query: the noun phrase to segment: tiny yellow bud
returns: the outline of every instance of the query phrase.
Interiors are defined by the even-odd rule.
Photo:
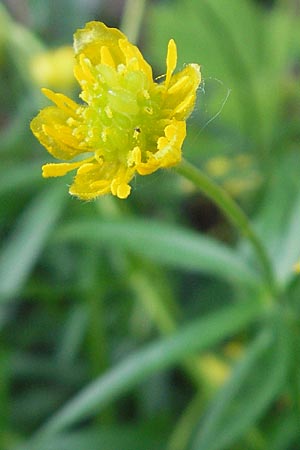
[[[36,84],[41,87],[46,86],[52,88],[58,88],[67,89],[73,87],[75,83],[73,72],[74,56],[72,47],[66,46],[52,50],[44,51],[33,56],[30,63],[31,74]]]
[[[299,261],[295,263],[293,267],[293,269],[296,274],[300,274],[300,261]]]

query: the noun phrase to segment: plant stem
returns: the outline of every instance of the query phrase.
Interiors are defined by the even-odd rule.
[[[127,0],[125,4],[120,28],[127,36],[130,41],[134,43],[137,42],[142,22],[145,8],[146,4],[146,0]]]
[[[150,274],[146,274],[144,270],[135,268],[130,275],[129,279],[131,287],[139,300],[147,311],[150,317],[162,334],[167,335],[174,332],[177,328],[177,324],[171,312],[151,282]]]
[[[191,436],[198,423],[203,412],[204,401],[202,392],[198,392],[184,411],[179,419],[171,436],[168,443],[167,450],[183,450],[188,448],[188,444]]]
[[[215,183],[207,175],[187,161],[183,160],[175,169],[175,171],[189,180],[196,186],[222,210],[232,224],[237,227],[241,234],[245,236],[251,244],[259,260],[264,273],[265,280],[271,294],[275,294],[276,288],[273,272],[270,260],[263,245],[251,225],[247,216],[239,206],[224,189]]]

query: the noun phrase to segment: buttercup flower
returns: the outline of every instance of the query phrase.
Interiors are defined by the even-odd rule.
[[[77,31],[74,36],[75,65],[74,74],[82,89],[80,96],[84,103],[78,104],[62,94],[43,89],[43,93],[55,104],[42,110],[31,122],[31,129],[38,139],[55,158],[74,162],[51,163],[43,166],[43,177],[64,176],[67,172],[78,169],[69,191],[72,195],[88,200],[110,192],[120,198],[128,198],[131,188],[128,184],[136,172],[141,175],[151,174],[158,169],[174,166],[181,161],[181,149],[186,133],[186,120],[194,107],[197,89],[201,80],[200,67],[196,64],[189,64],[180,72],[174,75],[177,58],[176,43],[171,39],[168,45],[166,74],[163,82],[154,82],[151,67],[144,59],[137,47],[130,43],[124,34],[99,22],[89,22],[84,28]]]

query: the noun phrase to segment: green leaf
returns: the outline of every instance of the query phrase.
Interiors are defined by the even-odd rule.
[[[286,224],[285,228],[281,236],[280,243],[281,241],[281,247],[275,261],[275,265],[278,278],[280,282],[284,285],[288,283],[294,275],[293,267],[296,262],[300,260],[300,190],[295,200],[293,208],[291,212],[290,217]]]
[[[272,433],[270,433],[270,438],[267,444],[266,450],[284,450],[289,449],[299,436],[299,419],[295,414],[288,410],[288,414],[283,415],[283,413],[277,418],[278,424],[273,425],[272,429]]]
[[[278,281],[283,288],[288,284],[294,275],[293,267],[300,257],[300,197],[299,158],[297,154],[291,154],[278,161],[261,206],[256,222],[256,227],[271,257]]]
[[[13,191],[30,187],[35,186],[41,181],[41,172],[40,165],[31,162],[23,163],[18,162],[18,164],[12,167],[8,167],[2,166],[1,170],[0,183],[0,195],[4,195]]]
[[[192,450],[221,450],[231,448],[249,427],[254,425],[278,394],[286,378],[289,367],[289,334],[284,325],[276,321],[271,328],[262,332],[251,345],[244,357],[236,366],[229,381],[220,391],[213,402],[209,411],[199,427],[199,431],[192,445]]]
[[[106,221],[102,219],[78,220],[59,229],[57,237],[61,240],[95,243],[105,246],[133,251],[137,255],[148,258],[162,265],[175,268],[214,275],[235,283],[244,284],[257,287],[259,283],[259,277],[245,262],[240,256],[227,246],[213,239],[190,230],[154,221],[138,219],[130,220]]]
[[[70,312],[65,323],[63,335],[59,343],[59,348],[58,348],[56,357],[58,363],[65,365],[70,365],[76,358],[78,354],[86,333],[86,331],[89,325],[88,320],[88,308],[86,304],[76,304]]]
[[[18,352],[14,352],[9,358],[9,365],[11,376],[14,380],[20,381],[18,380],[30,379],[34,384],[38,380],[42,379],[45,383],[54,382],[59,385],[68,385],[69,387],[78,386],[88,377],[88,371],[86,365],[82,361],[68,365],[63,365],[55,358],[49,358],[49,355],[37,356],[28,353]]]
[[[42,251],[49,236],[56,224],[60,216],[67,197],[60,184],[54,186],[38,195],[23,211],[14,229],[1,249],[0,254],[0,303],[18,295]]]
[[[148,449],[164,450],[164,441],[166,437],[164,433],[154,428],[150,434],[149,429],[139,426],[118,426],[112,427],[106,427],[102,426],[98,429],[82,430],[79,432],[74,432],[55,437],[47,438],[39,443],[38,447],[33,447],[29,450],[92,450],[96,449],[107,450],[150,450]]]
[[[36,436],[37,440],[48,434],[58,433],[67,427],[98,412],[152,374],[166,369],[184,360],[197,351],[201,351],[213,345],[243,329],[261,315],[262,311],[261,305],[255,302],[236,304],[197,320],[186,326],[174,335],[156,342],[135,353],[89,385],[57,412]],[[32,448],[32,441],[28,448]]]

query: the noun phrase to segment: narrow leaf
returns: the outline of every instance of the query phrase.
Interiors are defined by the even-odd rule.
[[[261,306],[255,302],[236,304],[197,320],[190,324],[174,335],[154,343],[130,356],[125,360],[89,385],[63,407],[43,428],[35,438],[41,438],[47,434],[55,434],[69,426],[98,412],[152,374],[163,370],[175,365],[197,351],[201,351],[213,345],[243,329],[261,315]]]
[[[106,221],[102,219],[86,220],[82,219],[64,227],[58,231],[58,238],[62,240],[97,243],[103,246],[121,248],[132,251],[139,255],[150,259],[160,264],[181,269],[204,273],[217,276],[235,283],[240,283],[255,286],[259,284],[258,276],[235,251],[223,244],[211,238],[186,229],[154,221],[148,221],[139,219],[131,220],[125,219],[121,221]]]
[[[14,165],[13,167],[2,167],[0,175],[0,195],[4,195],[11,192],[30,187],[35,186],[41,181],[41,173],[40,165],[31,162],[21,163],[19,161],[18,165]]]
[[[282,236],[281,241],[281,248],[275,262],[276,270],[277,271],[279,280],[284,284],[288,282],[294,275],[293,267],[296,262],[300,259],[300,192],[295,202],[294,207],[291,214],[290,219],[286,226],[285,231]]]
[[[33,447],[29,450],[92,450],[96,449],[107,450],[147,450],[151,449],[160,450],[166,449],[164,445],[166,438],[165,433],[160,430],[153,430],[153,433],[149,433],[149,427],[140,427],[136,425],[128,426],[122,426],[118,425],[109,427],[105,426],[97,427],[97,429],[81,430],[80,431],[47,438],[39,443],[38,447]]]
[[[57,221],[62,211],[63,206],[67,197],[59,184],[54,186],[38,195],[22,213],[20,218],[14,229],[2,247],[0,253],[0,303],[18,295],[43,249],[47,240]]]
[[[199,427],[199,431],[193,443],[192,450],[221,450],[231,448],[249,427],[253,426],[278,393],[286,377],[289,365],[289,341],[285,327],[276,323],[273,328],[262,332],[248,350],[244,357],[235,369],[229,381],[217,395],[208,414]]]

